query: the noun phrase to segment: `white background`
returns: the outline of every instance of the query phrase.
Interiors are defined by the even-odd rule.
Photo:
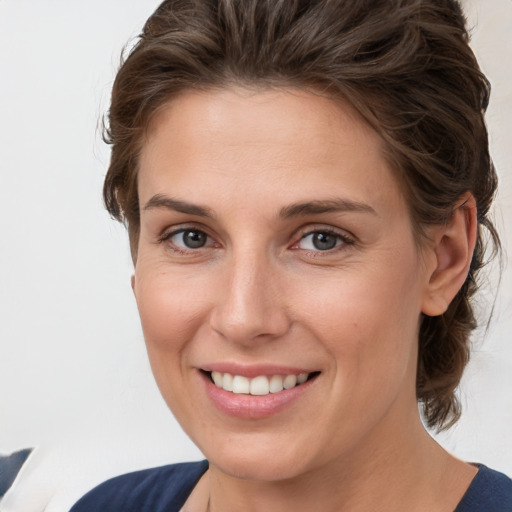
[[[159,2],[153,0],[0,0],[0,454],[31,446],[39,447],[18,488],[30,489],[15,510],[52,510],[64,510],[83,490],[113,474],[143,467],[202,457],[167,411],[151,375],[129,282],[132,269],[124,228],[109,219],[101,204],[101,188],[108,161],[108,150],[100,139],[99,120],[108,106],[108,97],[122,46],[138,34],[144,21]],[[475,352],[461,389],[465,412],[460,424],[439,439],[459,457],[483,463],[512,474],[512,275],[510,268],[504,270],[498,294],[493,323],[484,340],[483,331],[475,339]],[[505,260],[512,247],[512,0],[467,0],[464,4],[470,17],[475,52],[494,87],[488,117],[494,159],[502,181],[495,215],[505,246]],[[480,301],[488,312],[496,294],[496,272]],[[2,510],[11,510],[6,497]]]

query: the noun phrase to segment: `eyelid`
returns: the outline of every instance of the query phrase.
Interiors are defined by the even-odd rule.
[[[204,249],[221,246],[214,239],[214,238],[204,226],[193,224],[181,224],[168,227],[159,234],[157,239],[157,243],[162,244],[167,243],[175,251],[181,253],[197,252]],[[178,246],[172,243],[171,240],[174,236],[189,231],[194,231],[204,233],[210,241],[210,243],[207,242],[204,246],[197,248],[190,248]]]
[[[195,222],[183,222],[178,224],[168,225],[159,231],[157,235],[158,241],[162,241],[176,234],[187,230],[204,232],[206,234],[211,237],[210,231],[208,227],[201,223]]]
[[[210,230],[205,226],[201,224],[191,223],[186,223],[168,227],[161,231],[157,238],[156,243],[164,243],[169,242],[173,250],[184,253],[189,252],[197,252],[201,249],[205,249],[213,247],[216,248],[221,246],[210,233]],[[331,249],[323,250],[313,250],[303,249],[304,252],[324,253],[327,254],[334,252],[345,246],[354,244],[358,241],[355,236],[345,230],[324,224],[322,225],[310,225],[300,228],[293,237],[294,241],[289,249],[300,250],[300,248],[296,246],[306,237],[316,233],[324,233],[338,237],[343,242]],[[170,241],[171,238],[186,231],[198,231],[204,233],[210,241],[205,244],[205,246],[197,248],[186,248],[174,245]]]
[[[323,251],[321,250],[314,250],[302,249],[305,251],[328,254],[334,252],[347,245],[352,245],[356,243],[356,238],[351,234],[344,230],[332,226],[320,225],[314,225],[301,228],[294,237],[295,240],[290,248],[292,249],[299,250],[300,248],[296,247],[302,240],[311,235],[317,233],[324,233],[338,237],[343,242],[331,249]]]

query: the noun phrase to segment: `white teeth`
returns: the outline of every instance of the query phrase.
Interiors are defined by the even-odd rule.
[[[271,393],[275,393],[279,392],[283,390],[283,377],[279,375],[273,375],[270,380],[269,389]]]
[[[289,389],[294,388],[297,383],[297,375],[288,375],[284,378],[283,383],[283,388],[285,389]]]
[[[290,389],[294,387],[297,383],[297,376],[295,375],[288,375],[284,378],[283,383],[283,385],[284,389]]]
[[[223,377],[221,373],[219,372],[213,371],[212,374],[212,378],[215,384],[219,387],[223,387]]]
[[[233,393],[240,394],[249,394],[250,390],[250,381],[248,378],[241,376],[237,375],[233,377],[232,382],[232,389]]]
[[[302,384],[302,383],[306,382],[307,378],[308,378],[308,374],[306,373],[300,373],[297,378],[297,382],[298,384]]]
[[[265,376],[259,376],[252,379],[243,376],[214,371],[210,374],[214,383],[218,387],[236,394],[249,394],[257,396],[263,396],[272,393],[277,393],[287,389],[290,389],[307,381],[309,374],[303,373],[296,375],[292,374],[284,376],[278,375],[273,375],[270,379]]]
[[[230,374],[227,374],[227,373],[223,375],[222,382],[222,388],[227,391],[233,391],[233,376]]]
[[[251,379],[250,386],[250,395],[265,395],[269,394],[269,382],[266,376],[262,376]]]

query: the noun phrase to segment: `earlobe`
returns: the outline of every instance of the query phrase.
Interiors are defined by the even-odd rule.
[[[431,271],[423,302],[422,312],[429,316],[437,316],[443,314],[447,309],[449,305],[466,280],[476,242],[477,232],[477,218],[476,203],[472,194],[466,193],[458,203],[449,220],[443,225],[433,226],[431,235],[433,243],[431,249],[434,253],[435,266]]]

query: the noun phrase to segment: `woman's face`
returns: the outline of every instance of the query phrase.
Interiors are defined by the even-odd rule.
[[[133,285],[152,367],[161,393],[182,426],[215,467],[238,477],[271,480],[289,478],[319,467],[341,464],[388,450],[389,457],[418,415],[415,392],[418,327],[431,268],[430,259],[418,251],[404,197],[382,153],[381,140],[349,106],[305,91],[290,89],[255,92],[232,89],[207,92],[187,92],[172,101],[153,120],[140,157],[139,191],[141,214],[141,232]]]

